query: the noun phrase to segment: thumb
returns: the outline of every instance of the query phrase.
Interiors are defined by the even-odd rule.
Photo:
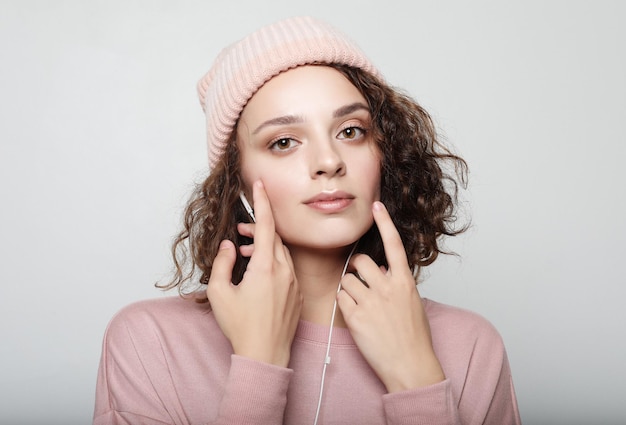
[[[232,279],[232,273],[236,258],[236,252],[234,244],[229,240],[223,240],[220,244],[218,252],[213,262],[209,281],[209,285],[216,283],[230,283]]]

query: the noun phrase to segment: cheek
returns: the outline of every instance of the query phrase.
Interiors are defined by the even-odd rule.
[[[252,192],[252,185],[258,178],[252,167],[248,166],[246,161],[242,159],[241,166],[240,175],[245,188],[251,195]]]
[[[298,193],[297,187],[293,183],[293,179],[285,178],[279,173],[263,173],[258,175],[256,179],[260,179],[262,181],[273,211],[280,211],[281,207],[289,200],[295,200]]]
[[[380,167],[380,163],[377,161],[370,164],[369,171],[368,175],[370,180],[370,186],[377,194],[377,199],[380,194],[381,172]]]
[[[289,230],[294,228],[293,221],[297,216],[294,212],[294,207],[293,202],[297,197],[298,193],[294,193],[291,186],[285,184],[284,180],[278,181],[270,177],[265,179],[261,177],[268,197],[272,214],[274,220],[275,230],[282,238],[288,237]]]
[[[273,184],[270,173],[264,172],[263,168],[258,166],[256,163],[255,166],[249,166],[244,162],[242,161],[241,177],[246,190],[252,197],[252,186],[254,182],[261,180],[264,184],[266,191],[267,192],[271,191]]]
[[[381,169],[380,171],[381,163],[379,158],[376,154],[375,156],[370,155],[362,158],[357,165],[357,166],[360,171],[360,177],[359,179],[362,183],[362,187],[367,190],[369,194],[371,194],[373,200],[380,200],[381,182]]]

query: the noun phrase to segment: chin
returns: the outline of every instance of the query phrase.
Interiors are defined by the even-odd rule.
[[[340,232],[326,231],[316,233],[314,229],[306,234],[293,235],[295,237],[288,237],[291,235],[284,235],[283,240],[287,246],[299,247],[318,250],[333,250],[342,249],[351,246],[363,236],[369,228],[369,227],[361,231],[349,231],[345,230]]]

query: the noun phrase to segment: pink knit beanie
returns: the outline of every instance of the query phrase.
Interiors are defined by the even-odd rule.
[[[328,24],[310,17],[296,17],[280,21],[260,29],[226,48],[219,54],[210,70],[198,83],[198,92],[201,104],[206,115],[209,164],[211,171],[221,157],[239,116],[248,101],[262,85],[279,73],[298,66],[317,63],[337,63],[359,68],[378,76],[378,72],[357,46],[343,34]]]

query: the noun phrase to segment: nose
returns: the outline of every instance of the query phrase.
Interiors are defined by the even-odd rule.
[[[331,177],[345,174],[346,169],[346,165],[339,150],[338,151],[337,141],[331,140],[319,140],[312,143],[310,162],[311,178],[317,178],[322,176]]]

